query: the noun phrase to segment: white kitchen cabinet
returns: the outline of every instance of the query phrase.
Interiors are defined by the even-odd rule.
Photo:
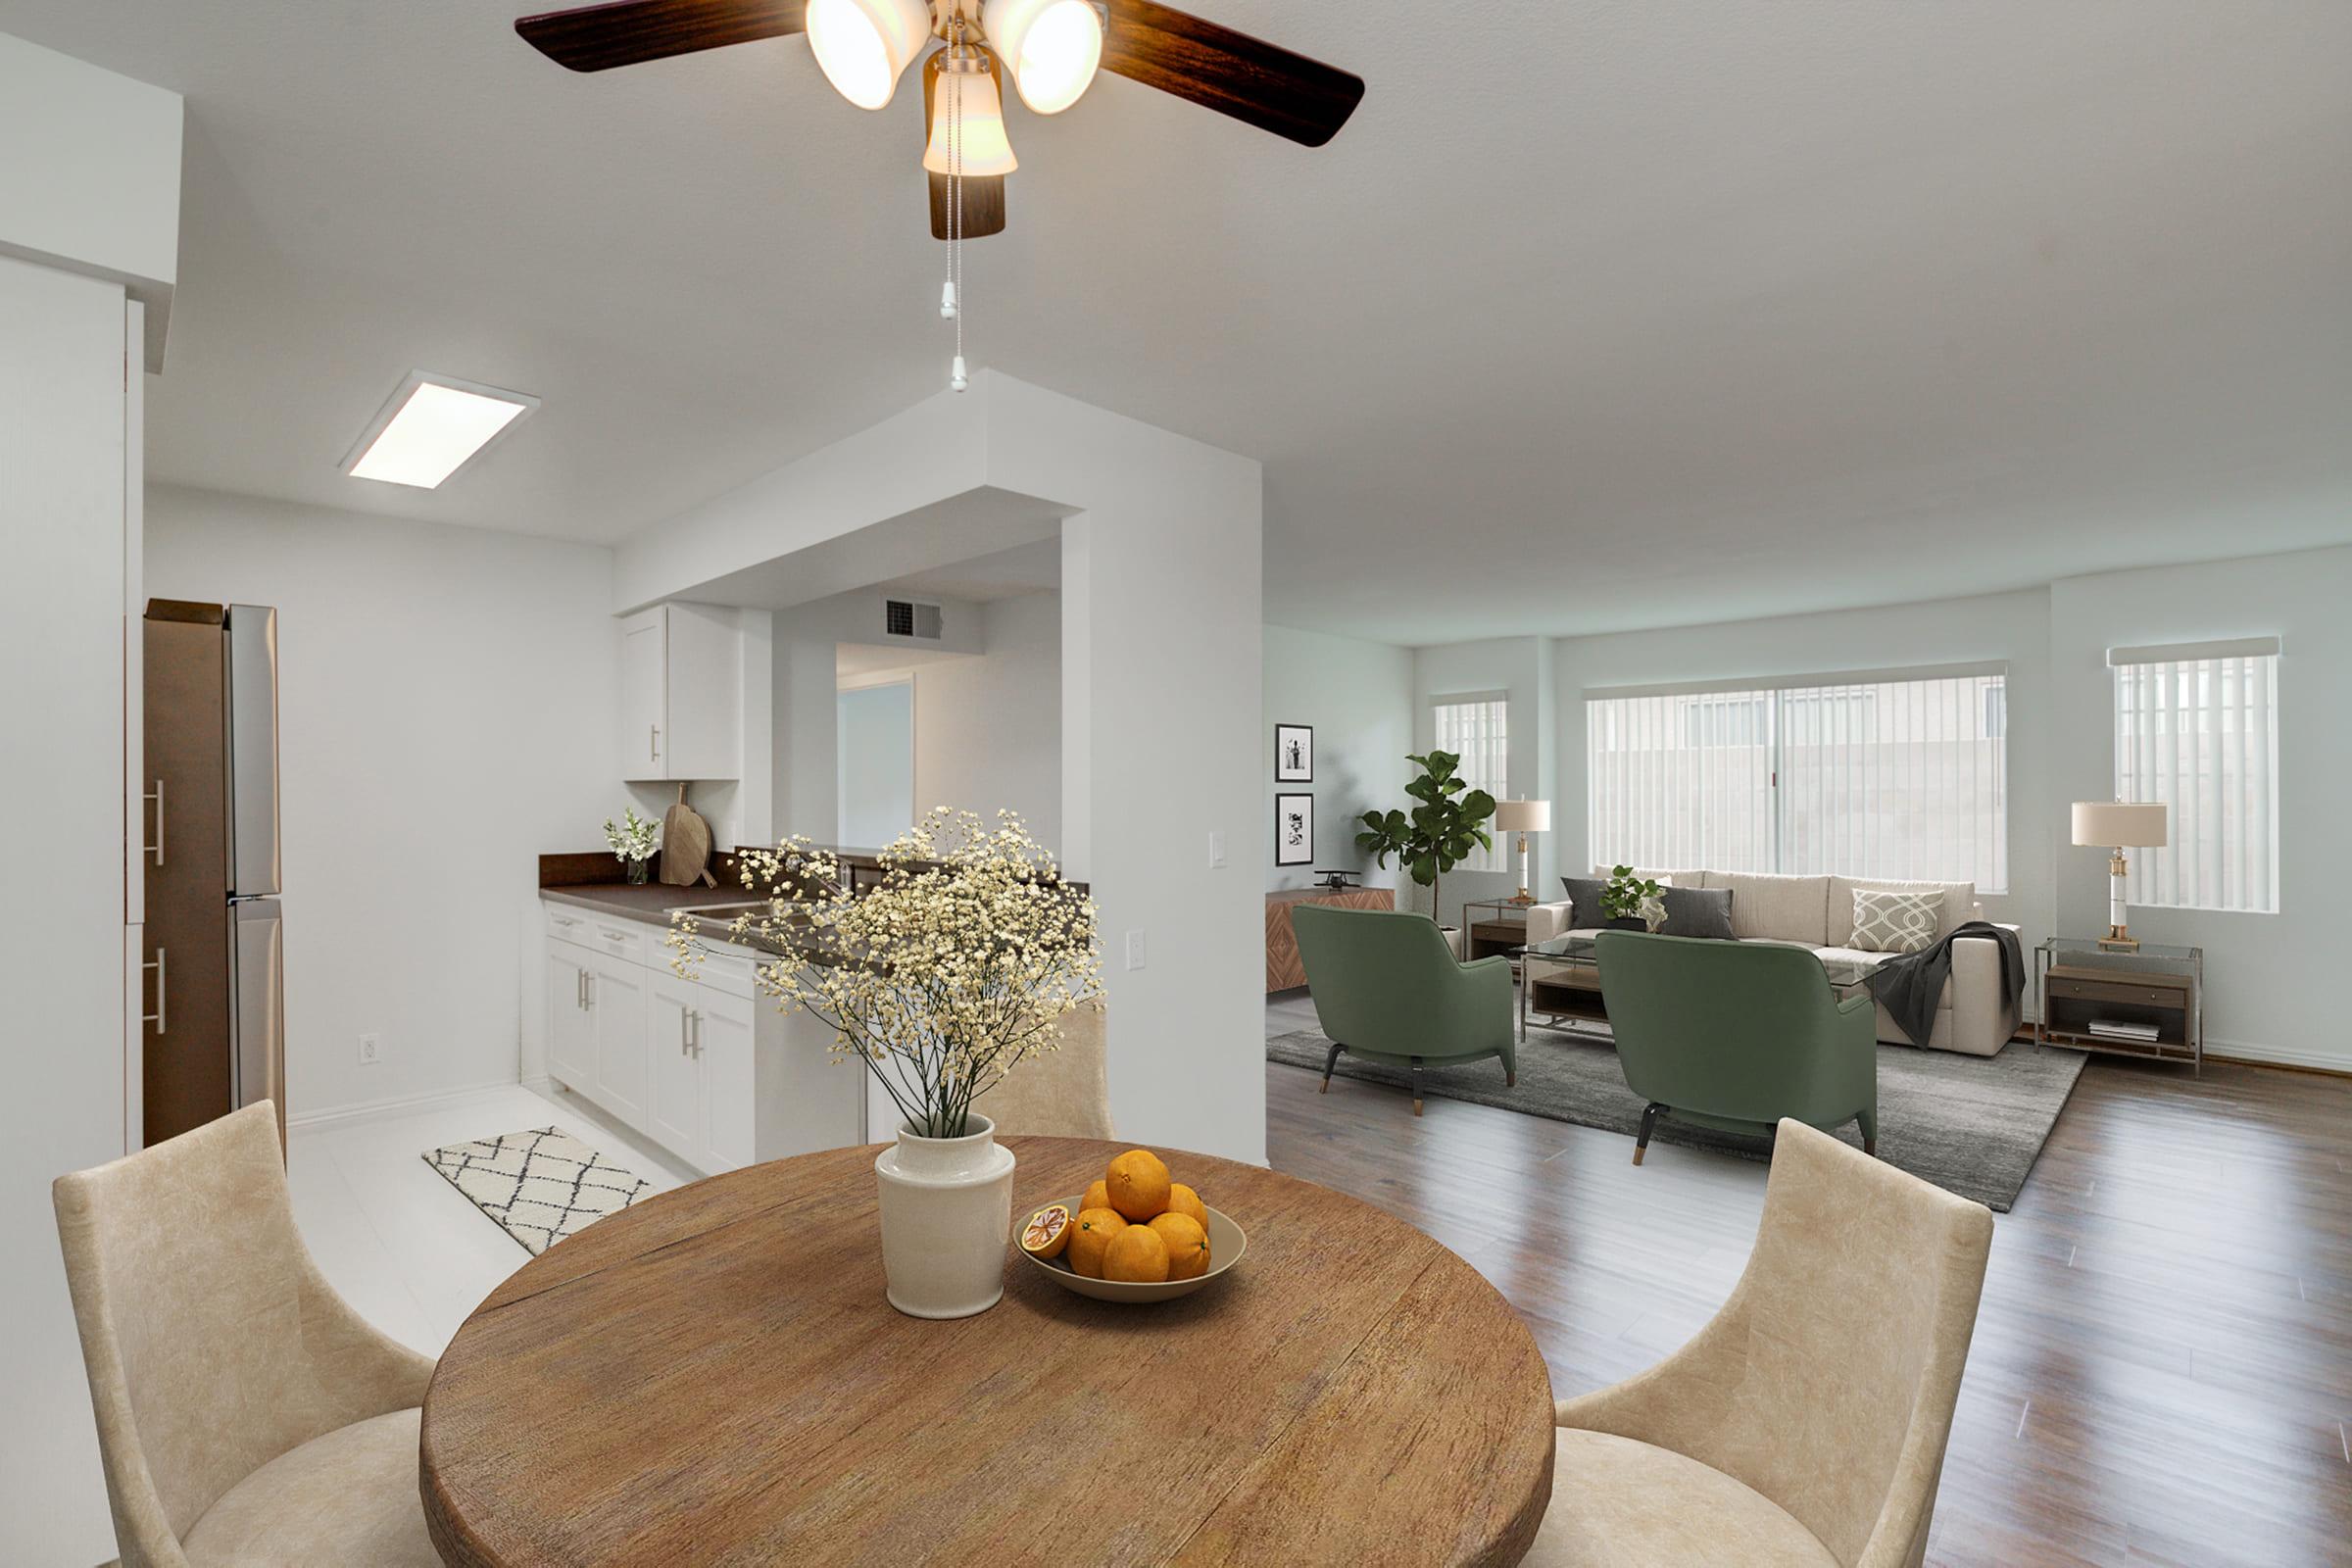
[[[657,606],[623,618],[620,625],[621,662],[619,754],[622,777],[637,782],[734,779],[741,776],[741,635],[735,612],[721,607],[677,603]]]
[[[594,1082],[594,1020],[588,998],[591,954],[566,941],[550,938],[546,943],[546,996],[547,1064],[550,1076],[566,1087],[585,1092]]]
[[[649,990],[647,1048],[649,1073],[646,1132],[681,1157],[698,1163],[705,1145],[705,1071],[695,1053],[693,1031],[699,985],[670,975],[656,975]]]
[[[629,1125],[644,1129],[650,1054],[648,1037],[649,994],[654,975],[630,957],[598,951],[593,956],[588,988],[594,1022],[594,1072],[592,1098]]]
[[[756,1042],[760,1012],[773,1012],[772,1005],[714,991],[698,1001],[691,1028],[704,1088],[704,1121],[701,1147],[692,1160],[701,1168],[713,1174],[756,1163],[759,1158]],[[843,1115],[830,1131],[838,1137],[855,1122]],[[811,1148],[835,1147],[825,1142],[813,1142]]]

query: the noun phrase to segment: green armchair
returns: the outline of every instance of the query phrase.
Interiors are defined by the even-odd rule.
[[[1850,1120],[1859,1122],[1866,1152],[1876,1153],[1876,1012],[1867,992],[1838,1002],[1816,955],[1801,948],[1603,930],[1594,943],[1603,997],[1627,1086],[1645,1101],[1633,1163],[1642,1164],[1656,1119],[1662,1115],[1718,1131],[1769,1135],[1783,1116],[1828,1131]]]
[[[1332,1041],[1323,1077],[1324,1092],[1341,1052],[1410,1069],[1415,1116],[1423,1111],[1421,1073],[1426,1062],[1452,1063],[1500,1057],[1509,1087],[1516,1083],[1510,966],[1500,956],[1461,964],[1433,921],[1418,914],[1301,904],[1293,910],[1293,928],[1323,1033]]]

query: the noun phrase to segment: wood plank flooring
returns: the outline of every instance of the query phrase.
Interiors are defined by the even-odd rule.
[[[2011,1214],[1997,1216],[1990,1267],[1927,1558],[1942,1568],[2099,1565],[2139,1568],[2297,1568],[2352,1563],[2352,1080],[2210,1062],[2198,1079],[2184,1069],[2094,1057]],[[1417,1121],[1403,1093],[1337,1078],[1322,1096],[1313,1073],[1268,1064],[1268,1138],[1274,1167],[1375,1201],[1439,1238],[1487,1275],[1532,1327],[1562,1397],[1620,1379],[1673,1350],[1711,1315],[1743,1267],[1761,1205],[1765,1166],[1662,1144],[1636,1169],[1625,1137],[1435,1098]],[[1269,1035],[1315,1024],[1310,1004],[1295,993],[1268,1003]]]

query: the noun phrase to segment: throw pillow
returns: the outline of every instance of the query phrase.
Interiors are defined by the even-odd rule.
[[[1667,914],[1660,934],[1731,941],[1734,937],[1731,922],[1732,890],[1679,889],[1668,884],[1661,892]],[[1638,918],[1603,919],[1599,900],[1606,879],[1562,877],[1571,904],[1570,926],[1574,929],[1612,929],[1642,931],[1647,929]]]
[[[1860,951],[1904,954],[1923,952],[1934,944],[1938,930],[1943,901],[1942,893],[1918,893],[1854,889],[1853,948]]]

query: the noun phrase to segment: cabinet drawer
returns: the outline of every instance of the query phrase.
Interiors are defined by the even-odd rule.
[[[546,934],[552,938],[572,943],[585,944],[590,940],[592,932],[592,919],[585,911],[573,906],[542,904]]]
[[[705,954],[695,972],[699,982],[712,991],[743,1000],[752,1000],[757,996],[756,961],[754,955],[727,950],[713,950]],[[672,956],[665,948],[656,952],[652,961],[664,967]]]
[[[592,916],[585,923],[583,934],[578,940],[606,958],[644,965],[655,963],[655,957],[649,955],[649,948],[659,951],[659,937],[652,935],[647,927],[610,918]]]
[[[2132,1004],[2178,1009],[2185,1007],[2189,991],[2184,986],[2080,979],[2051,974],[2047,979],[2048,995],[2054,999]]]

